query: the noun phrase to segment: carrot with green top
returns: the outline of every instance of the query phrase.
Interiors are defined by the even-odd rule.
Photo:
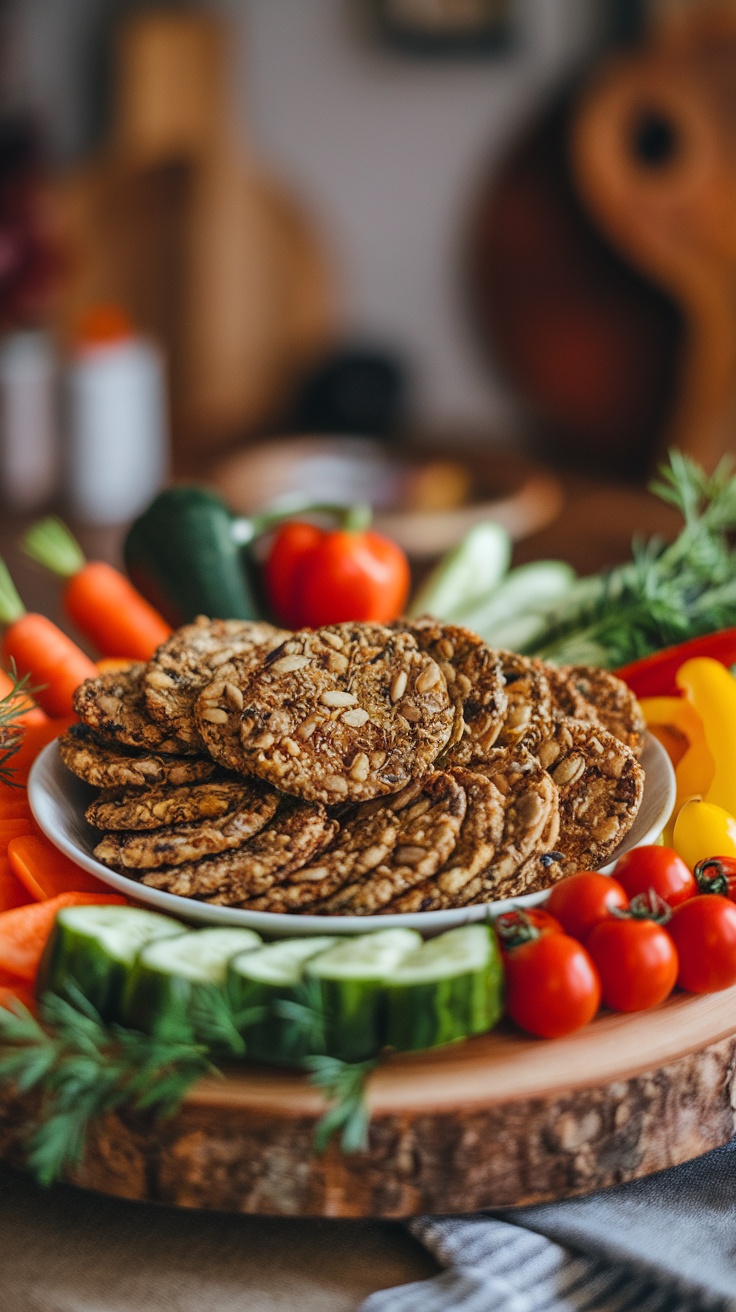
[[[66,581],[63,596],[64,607],[70,619],[104,656],[148,661],[159,645],[171,637],[171,627],[119,570],[103,561],[87,561],[80,546],[62,521],[53,515],[34,525],[23,538],[22,547],[28,556]]]
[[[69,716],[73,713],[72,699],[74,691],[85,679],[97,677],[96,666],[67,635],[45,616],[26,611],[4,563],[0,557],[0,625],[4,626],[2,649],[4,663],[16,669],[21,676],[27,676],[35,686],[34,694],[41,707],[52,717]]]

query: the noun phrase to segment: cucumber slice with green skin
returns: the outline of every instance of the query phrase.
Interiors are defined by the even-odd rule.
[[[184,1040],[192,1035],[191,1010],[199,989],[224,985],[229,960],[236,955],[260,947],[261,937],[249,929],[210,928],[181,934],[175,939],[146,945],[139,954],[131,970],[123,995],[121,1007],[124,1023],[148,1033]]]
[[[354,938],[344,939],[335,947],[308,962],[304,979],[317,981],[325,1028],[326,1052],[347,1062],[358,1062],[376,1055],[384,1043],[386,999],[386,981],[391,979],[400,962],[421,945],[421,936],[415,931],[407,929],[388,929]]]
[[[411,616],[429,614],[440,620],[453,621],[463,612],[479,604],[502,580],[510,564],[512,548],[509,534],[498,523],[486,522],[474,526],[457,546],[447,553],[416,594],[406,612]]]
[[[59,911],[39,969],[38,988],[62,994],[70,981],[74,982],[105,1020],[119,1020],[122,992],[136,957],[142,946],[152,940],[160,940],[182,935],[186,929],[183,924],[168,917],[134,907],[91,905],[65,908]]]
[[[276,942],[232,959],[228,965],[227,990],[235,1012],[246,1012],[254,1008],[265,1008],[267,1012],[263,1019],[243,1028],[249,1058],[280,1064],[299,1064],[304,1057],[323,1050],[320,1040],[322,1027],[317,1016],[317,1033],[311,1034],[274,1010],[277,1002],[305,1003],[304,969],[307,961],[337,944],[340,940],[325,935]]]
[[[491,925],[477,924],[454,929],[426,942],[398,965],[388,985],[386,1040],[388,1046],[404,1051],[431,1048],[490,1030],[501,1017],[503,971],[500,950]]]

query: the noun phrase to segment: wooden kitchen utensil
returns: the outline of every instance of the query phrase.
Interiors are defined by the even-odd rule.
[[[117,44],[115,105],[110,139],[98,156],[58,184],[57,198],[73,264],[57,318],[62,339],[72,336],[80,315],[92,302],[119,302],[139,327],[163,342],[169,361],[176,455],[190,459],[280,416],[294,384],[331,338],[333,317],[326,259],[310,223],[297,202],[241,149],[227,109],[226,28],[208,16],[154,12],[131,19],[122,29]]]

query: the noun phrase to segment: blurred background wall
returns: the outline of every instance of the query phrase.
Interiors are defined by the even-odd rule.
[[[508,434],[519,414],[500,380],[475,348],[460,274],[464,222],[481,166],[493,161],[554,86],[565,81],[601,41],[602,7],[594,0],[518,0],[513,9],[513,38],[507,50],[475,59],[418,58],[398,53],[377,41],[360,0],[209,0],[196,8],[213,10],[230,20],[234,34],[232,104],[244,149],[296,189],[326,238],[339,289],[340,311],[347,336],[397,348],[412,372],[414,409],[419,423],[474,423]],[[104,133],[109,35],[119,17],[149,7],[123,0],[6,0],[3,13],[6,51],[3,85],[5,103],[37,110],[55,161],[68,165],[89,151]]]

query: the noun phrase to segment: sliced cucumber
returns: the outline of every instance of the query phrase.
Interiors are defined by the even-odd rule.
[[[503,972],[500,953],[494,931],[488,924],[474,924],[451,930],[425,943],[398,965],[388,985],[386,1043],[397,1050],[424,1049],[453,1042],[471,1035],[485,1032],[493,1027],[501,1016]]]
[[[548,606],[569,593],[576,580],[575,572],[569,565],[560,561],[548,560],[528,564],[512,570],[499,585],[476,605],[464,607],[460,616],[462,623],[473,629],[483,637],[495,640],[495,628],[523,614],[535,613],[538,608]]]
[[[383,1045],[386,995],[385,981],[391,978],[400,962],[421,944],[421,937],[416,931],[397,928],[344,939],[336,946],[307,962],[304,979],[317,981],[324,1018],[327,1053],[346,1061],[361,1061],[375,1055]]]
[[[134,961],[142,946],[152,940],[162,940],[185,934],[185,925],[170,918],[138,908],[108,905],[90,905],[65,908],[59,911],[39,969],[39,991],[48,990],[63,994],[65,985],[70,981],[76,984],[105,1020],[119,1018],[121,995]]]
[[[121,1007],[125,1023],[146,1032],[183,1038],[191,1033],[191,1009],[199,988],[223,985],[229,960],[236,955],[260,947],[261,937],[249,929],[210,928],[180,934],[176,939],[146,945],[139,954],[131,971],[123,995]]]
[[[266,1008],[267,1012],[263,1019],[248,1025],[244,1030],[248,1057],[282,1064],[298,1064],[303,1057],[321,1050],[320,1036],[273,1010],[277,1002],[304,1002],[304,969],[308,960],[334,946],[339,940],[325,935],[280,941],[236,957],[228,964],[227,987],[234,1010],[244,1013],[254,1008]],[[317,1028],[321,1029],[317,1016]]]
[[[474,606],[496,587],[505,574],[511,560],[511,541],[507,532],[498,523],[486,522],[475,526],[456,547],[446,554],[416,594],[408,609],[409,616],[429,614],[440,620],[452,620],[462,612]]]

